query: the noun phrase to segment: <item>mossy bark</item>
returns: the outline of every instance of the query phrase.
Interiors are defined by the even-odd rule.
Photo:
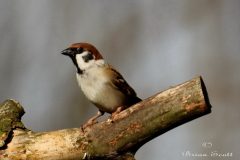
[[[22,116],[25,112],[22,106],[17,102],[11,99],[5,101],[1,104],[0,105],[0,147],[3,147],[5,144],[5,142],[7,139],[12,130],[17,127],[19,128],[26,129],[21,121],[21,118]]]
[[[147,142],[156,137],[180,125],[211,112],[211,107],[205,86],[201,77],[199,76],[189,81],[159,93],[146,99],[123,111],[113,119],[113,123],[110,123],[105,120],[87,128],[83,132],[81,128],[66,129],[64,130],[36,133],[38,132],[27,131],[19,127],[11,128],[11,140],[7,143],[7,147],[0,149],[0,159],[81,159],[85,156],[85,159],[133,159],[136,152],[139,148]]]

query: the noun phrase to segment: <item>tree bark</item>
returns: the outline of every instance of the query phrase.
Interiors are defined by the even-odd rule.
[[[20,119],[24,112],[22,107],[18,103],[13,100],[8,100],[0,105],[0,120],[1,124],[7,119],[11,119],[11,123],[5,123],[0,126],[0,139],[2,143],[0,143],[0,159],[45,159],[52,159],[56,160],[61,159],[110,159],[133,160],[136,152],[142,145],[156,137],[176,127],[211,112],[211,107],[206,89],[202,77],[198,76],[197,77],[189,81],[161,92],[138,103],[123,111],[114,118],[112,123],[105,120],[87,128],[83,131],[79,128],[66,129],[62,130],[46,132],[33,132],[27,129],[22,125],[16,125],[21,123]],[[17,115],[17,118],[6,118],[6,113],[15,113],[13,115]],[[19,110],[12,112],[11,108],[18,108]]]

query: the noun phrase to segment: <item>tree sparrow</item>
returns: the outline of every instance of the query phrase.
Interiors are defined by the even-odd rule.
[[[86,96],[99,110],[98,114],[94,117],[89,120],[86,125],[83,126],[83,129],[96,123],[98,123],[93,121],[106,112],[111,113],[111,119],[120,112],[124,109],[129,107],[136,103],[142,100],[136,96],[136,92],[132,89],[119,72],[109,64],[105,62],[102,56],[96,48],[90,44],[86,43],[75,43],[68,48],[62,51],[61,53],[70,57],[75,65],[77,73],[77,81],[83,92]]]

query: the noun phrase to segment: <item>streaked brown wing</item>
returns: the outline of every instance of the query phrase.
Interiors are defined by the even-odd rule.
[[[111,77],[111,81],[110,84],[114,87],[119,90],[127,96],[128,96],[132,97],[131,96],[135,97],[136,96],[136,92],[132,89],[122,76],[116,69],[109,65],[108,65],[106,69],[107,69],[107,72],[113,72],[109,75],[113,76]]]

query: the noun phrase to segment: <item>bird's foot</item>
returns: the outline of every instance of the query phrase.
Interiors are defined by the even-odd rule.
[[[86,123],[88,124],[83,125],[82,127],[83,131],[84,129],[97,123],[99,123],[91,119]]]
[[[116,111],[112,113],[107,122],[112,123],[115,116],[121,112],[123,109],[124,111],[124,107],[118,107]]]
[[[99,110],[97,115],[90,119],[87,123],[88,124],[83,125],[82,128],[82,129],[84,133],[84,129],[87,128],[87,127],[95,124],[99,122],[94,121],[96,120],[96,119],[104,114],[104,112]]]

